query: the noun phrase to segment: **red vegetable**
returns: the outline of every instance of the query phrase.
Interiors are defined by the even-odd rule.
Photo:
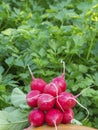
[[[44,93],[50,94],[55,97],[56,96],[62,92],[61,88],[56,85],[56,84],[52,82],[48,84],[47,84],[44,89]]]
[[[67,87],[64,77],[65,79],[65,62],[61,62],[63,63],[63,71],[62,75],[57,77],[52,80],[53,84],[54,82],[56,86],[61,88],[61,90],[63,93],[66,89],[66,85]]]
[[[63,109],[64,110],[68,110],[66,109],[73,108],[76,104],[76,100],[74,95],[68,92],[62,92],[62,94],[61,92],[57,98],[56,104],[57,108],[61,109],[62,107]]]
[[[32,126],[39,126],[43,125],[45,119],[45,115],[44,114],[41,110],[37,109],[36,109],[34,110],[33,110],[29,113],[28,118],[29,121]]]
[[[64,79],[64,78],[63,74],[62,76],[57,77],[52,80],[53,84],[54,82],[55,84],[59,89],[60,87],[62,92],[64,92],[66,89],[66,83]]]
[[[30,85],[32,91],[33,90],[38,90],[42,93],[44,89],[44,87],[45,87],[47,83],[43,80],[39,78],[34,78],[33,76],[32,81]]]
[[[65,112],[63,114],[63,118],[62,123],[67,124],[67,123],[71,123],[71,121],[74,117],[74,113],[72,109],[67,109],[69,110],[65,110]]]
[[[39,96],[38,101],[37,103],[39,108],[42,110],[46,111],[50,109],[54,106],[55,102],[55,99],[52,95],[48,94],[43,94],[45,93],[41,94],[41,96]]]
[[[42,79],[38,78],[35,78],[28,64],[28,68],[32,77],[32,81],[30,85],[32,91],[33,90],[38,90],[42,93],[44,89],[44,87],[45,87],[47,83]]]
[[[33,90],[29,92],[26,97],[27,104],[31,107],[37,107],[37,102],[38,98],[40,95],[40,91],[36,90]]]
[[[50,126],[55,126],[61,123],[63,118],[63,114],[60,110],[52,108],[52,109],[47,112],[45,118],[46,123]]]

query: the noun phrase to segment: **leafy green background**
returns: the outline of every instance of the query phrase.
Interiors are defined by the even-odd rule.
[[[62,73],[62,69],[61,60],[65,61],[66,65],[66,73],[67,91],[69,91],[76,95],[89,86],[93,86],[84,92],[78,99],[85,107],[87,107],[90,113],[89,118],[85,121],[83,121],[87,113],[81,108],[77,105],[74,109],[75,114],[75,118],[87,126],[98,128],[98,1],[96,0],[50,0],[1,0],[0,3],[0,109],[3,110],[8,106],[14,107],[18,109],[19,106],[15,106],[10,97],[11,93],[14,88],[18,88],[25,93],[31,90],[29,86],[31,79],[27,66],[29,64],[35,76],[35,77],[39,77],[44,79],[45,81],[50,82],[52,78],[56,77]],[[28,112],[28,108],[25,108],[24,105],[19,109],[27,110]],[[21,125],[19,129],[23,128]]]

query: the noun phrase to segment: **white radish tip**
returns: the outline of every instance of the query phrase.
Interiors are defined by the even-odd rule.
[[[53,119],[54,127],[55,125],[55,130],[58,130],[57,126],[55,121]]]
[[[87,120],[87,119],[89,115],[89,110],[78,101],[77,100],[73,98],[68,98],[70,99],[74,99],[72,100],[76,101],[79,106],[87,111],[87,115],[83,121]]]

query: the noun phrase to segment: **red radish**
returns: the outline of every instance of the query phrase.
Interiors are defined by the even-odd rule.
[[[31,126],[39,126],[43,125],[45,118],[44,112],[40,111],[42,110],[36,109],[34,110],[33,110],[29,113],[28,117],[29,123],[30,121]]]
[[[67,123],[71,123],[71,122],[74,117],[74,113],[72,109],[68,109],[64,111],[66,112],[63,113],[63,118],[62,123],[67,124]]]
[[[44,87],[45,87],[47,83],[43,80],[39,78],[35,78],[28,64],[28,68],[32,77],[32,81],[30,85],[32,91],[33,90],[38,90],[42,93],[44,89]]]
[[[45,93],[41,94],[41,96],[39,96],[38,101],[37,103],[39,108],[42,110],[46,111],[52,108],[53,108],[53,107],[55,103],[55,99],[52,95],[48,94],[43,94]]]
[[[59,95],[57,98],[56,103],[56,107],[64,112],[66,110],[72,108],[76,105],[76,103],[81,107],[87,111],[87,115],[85,119],[83,120],[86,120],[88,118],[89,114],[89,112],[87,108],[78,102],[79,101],[75,99],[79,96],[80,96],[81,93],[75,96],[72,94],[68,92],[63,92],[60,94]]]
[[[65,64],[62,60],[63,66],[63,71],[62,75],[57,77],[52,80],[53,83],[55,83],[55,85],[61,88],[62,92],[66,90],[66,85],[67,87],[65,80],[64,81],[65,75]]]
[[[41,92],[37,90],[33,90],[29,92],[26,97],[27,104],[31,107],[37,107],[37,103],[38,97],[39,97]]]
[[[57,108],[61,109],[62,108],[64,109],[62,110],[70,109],[68,108],[73,108],[76,104],[76,100],[74,95],[68,92],[62,92],[62,94],[61,92],[57,98],[56,104]]]
[[[34,78],[33,76],[32,81],[30,85],[32,91],[33,90],[40,90],[38,91],[43,92],[44,88],[45,87],[47,83],[43,80],[39,78]]]
[[[45,119],[46,123],[50,126],[55,126],[61,123],[63,118],[63,114],[60,110],[53,108],[49,110],[46,114]]]
[[[52,80],[53,83],[55,83],[55,85],[61,88],[61,89],[63,93],[66,89],[66,85],[67,86],[65,81],[64,80],[63,74],[62,76],[57,77]]]
[[[53,83],[52,82],[48,84],[47,84],[44,89],[44,93],[46,93],[50,94],[55,97],[56,96],[62,92],[61,88],[57,86]]]

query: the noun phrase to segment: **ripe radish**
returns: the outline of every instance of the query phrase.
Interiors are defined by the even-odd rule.
[[[67,124],[67,123],[71,123],[71,122],[74,117],[74,113],[72,109],[69,109],[65,110],[63,114],[63,118],[62,123]]]
[[[44,87],[45,87],[47,83],[43,80],[39,78],[35,78],[28,64],[28,68],[32,77],[32,81],[30,85],[32,91],[33,90],[38,90],[42,93],[44,89]]]
[[[55,83],[55,85],[61,88],[61,89],[63,93],[66,89],[66,85],[67,87],[65,80],[64,81],[65,75],[65,64],[62,60],[63,66],[63,71],[62,75],[57,77],[52,80],[53,83]]]
[[[34,78],[33,76],[32,81],[30,85],[32,91],[33,90],[40,90],[38,91],[43,92],[45,85],[46,87],[46,82],[43,80],[39,78]]]
[[[55,83],[55,85],[59,87],[59,89],[60,87],[62,92],[63,92],[66,90],[66,86],[67,86],[65,81],[64,80],[63,74],[62,76],[57,77],[52,80],[53,83]]]
[[[53,108],[53,107],[55,103],[55,99],[52,95],[48,94],[43,94],[45,93],[41,94],[41,96],[39,96],[38,101],[37,103],[39,108],[42,110],[46,111],[52,108]]]
[[[30,121],[31,126],[39,126],[43,125],[45,118],[44,112],[40,111],[42,110],[36,109],[34,110],[33,110],[29,113],[28,117],[29,123]]]
[[[76,101],[74,100],[75,98],[76,97],[72,94],[68,92],[62,92],[62,94],[61,92],[57,98],[56,104],[57,108],[61,109],[62,106],[63,110],[70,109],[68,108],[72,108],[76,105]]]
[[[39,97],[41,92],[37,90],[33,90],[29,92],[26,97],[27,104],[31,107],[37,107],[37,103],[38,97]]]
[[[54,83],[50,82],[50,83],[46,85],[44,89],[44,93],[46,93],[50,94],[55,97],[56,96],[62,92],[61,88],[55,85]]]
[[[86,120],[88,118],[89,114],[89,112],[87,108],[81,104],[75,99],[79,96],[81,95],[79,94],[75,96],[72,94],[68,92],[63,92],[60,94],[59,95],[57,98],[56,103],[56,107],[64,112],[64,110],[66,110],[72,108],[76,105],[76,103],[81,107],[87,111],[87,115],[85,119],[83,120]]]
[[[63,118],[63,114],[60,110],[53,108],[49,110],[46,114],[45,119],[46,123],[50,126],[54,126],[57,127],[55,126],[61,123]]]

